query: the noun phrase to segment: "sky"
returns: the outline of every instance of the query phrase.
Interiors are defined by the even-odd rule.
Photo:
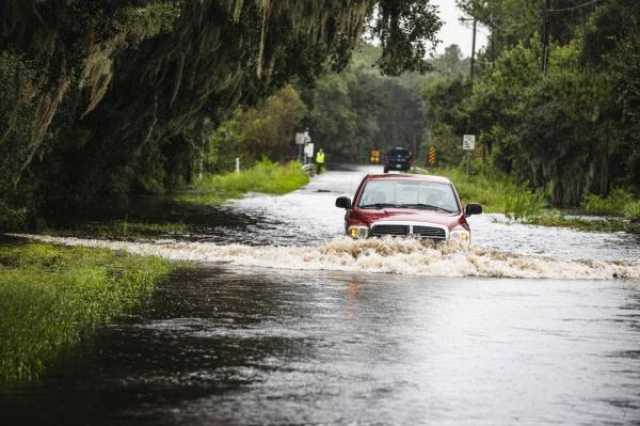
[[[441,41],[436,50],[438,54],[443,53],[445,48],[454,43],[459,45],[465,57],[470,57],[472,44],[472,27],[471,22],[467,23],[463,23],[459,22],[459,18],[463,15],[462,11],[456,7],[455,0],[432,0],[431,3],[439,7],[439,13],[444,25],[437,36]],[[486,46],[488,29],[478,25],[476,48],[478,50]]]

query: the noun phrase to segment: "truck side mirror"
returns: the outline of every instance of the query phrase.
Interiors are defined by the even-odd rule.
[[[472,204],[467,204],[465,210],[465,216],[470,216],[480,214],[482,213],[482,206],[479,204],[470,203]]]
[[[351,209],[352,207],[351,199],[350,198],[345,196],[341,196],[336,199],[335,204],[336,207],[346,209]]]

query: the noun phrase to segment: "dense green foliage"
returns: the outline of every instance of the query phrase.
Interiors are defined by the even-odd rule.
[[[480,148],[476,155],[499,170],[548,195],[550,201],[556,206],[579,206],[590,192],[604,197],[614,187],[626,187],[637,194],[640,189],[640,122],[638,111],[640,96],[640,3],[634,0],[612,0],[604,2],[586,2],[579,0],[551,1],[551,12],[543,13],[545,0],[466,0],[457,2],[491,30],[490,45],[479,57],[476,82],[460,76],[446,77],[428,84],[424,94],[432,121],[434,143],[442,145],[443,156],[454,164],[460,160],[459,146],[462,133],[478,134]],[[547,49],[544,42],[546,34],[549,41]]]
[[[242,165],[252,164],[262,157],[266,157],[276,161],[285,161],[296,157],[298,147],[293,143],[295,132],[300,131],[306,112],[306,107],[297,90],[292,85],[288,85],[254,107],[238,106],[230,117],[221,123],[209,137],[202,151],[202,166],[201,171],[205,173],[217,173],[231,170],[235,165],[235,158],[240,158]]]
[[[233,171],[224,174],[206,175],[197,182],[190,191],[180,193],[177,197],[179,202],[198,204],[218,204],[231,198],[237,198],[248,192],[256,192],[270,194],[283,194],[299,188],[309,182],[309,177],[303,170],[300,163],[293,161],[285,165],[275,164],[268,160],[263,159],[250,168],[237,173]]]
[[[484,170],[476,175],[468,176],[462,168],[439,168],[428,172],[449,177],[454,183],[464,203],[480,203],[483,207],[484,212],[504,214],[508,218],[529,224],[553,227],[567,227],[585,231],[598,232],[625,232],[640,234],[640,202],[633,202],[631,195],[627,192],[619,190],[614,191],[609,198],[604,199],[595,195],[589,196],[584,208],[587,213],[613,215],[605,218],[585,218],[564,213],[546,205],[544,193],[533,191],[525,185],[515,183],[512,177],[498,171]]]
[[[444,168],[435,170],[435,174],[446,176],[453,181],[464,203],[481,203],[485,212],[504,213],[508,218],[519,219],[529,219],[540,215],[545,207],[544,198],[541,193],[532,191],[525,186],[517,184],[507,176],[498,172],[486,173],[468,177],[461,168]]]
[[[602,197],[595,194],[589,194],[585,199],[583,206],[586,212],[593,214],[617,216],[623,216],[631,220],[640,220],[640,201],[635,200],[632,194],[625,190],[618,188],[610,193],[607,197]]]
[[[424,101],[420,94],[420,88],[428,77],[415,73],[407,73],[397,77],[382,76],[375,62],[380,53],[380,49],[372,46],[364,45],[355,51],[352,62],[349,67],[340,73],[333,73],[320,78],[314,86],[302,91],[302,97],[307,105],[308,111],[306,122],[315,143],[326,151],[330,161],[341,162],[357,161],[366,163],[371,149],[387,150],[398,145],[404,146],[417,154],[425,134],[425,116]]]
[[[202,171],[213,130],[240,105],[250,108],[294,79],[307,85],[328,68],[341,69],[348,63],[351,52],[366,31],[381,42],[380,68],[388,73],[425,68],[424,54],[431,46],[440,23],[429,0],[250,0],[114,0],[7,0],[0,3],[0,228],[14,227],[21,221],[35,222],[40,218],[68,220],[100,210],[126,207],[132,192],[167,190],[189,182]]]
[[[65,248],[43,244],[12,244],[2,243],[0,247],[0,349],[0,382],[34,379],[63,352],[97,326],[132,308],[153,289],[155,283],[171,270],[169,263],[158,258],[134,256],[111,251],[77,248]]]

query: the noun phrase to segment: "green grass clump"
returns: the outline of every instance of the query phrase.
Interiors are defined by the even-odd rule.
[[[582,231],[595,232],[621,232],[638,233],[639,229],[625,221],[620,219],[590,220],[574,217],[567,217],[559,212],[549,211],[541,215],[529,218],[524,222],[528,224],[552,227],[561,227],[570,228]]]
[[[502,211],[508,218],[517,219],[525,219],[539,216],[542,213],[545,206],[544,196],[539,192],[533,192],[521,186],[516,192],[505,194],[502,206]]]
[[[76,343],[96,327],[131,309],[152,291],[156,282],[167,275],[172,267],[168,261],[153,257],[142,257],[102,249],[70,248],[44,244],[29,243],[24,245],[6,244],[0,245],[0,343],[0,383],[6,383],[36,379],[57,356]]]
[[[292,162],[282,165],[264,159],[254,166],[239,173],[232,172],[220,175],[207,175],[189,191],[178,195],[177,201],[192,204],[218,204],[233,198],[238,198],[248,192],[257,192],[271,194],[282,194],[290,192],[303,186],[309,182],[309,178],[299,162]]]
[[[454,168],[438,169],[435,174],[447,176],[455,184],[460,196],[465,203],[474,202],[480,203],[486,212],[502,213],[512,219],[522,219],[536,216],[541,214],[545,206],[544,196],[539,192],[532,191],[525,185],[520,185],[516,183],[507,176],[496,173],[489,175],[482,174],[467,176],[462,169]]]
[[[166,223],[130,222],[126,220],[114,220],[112,221],[86,223],[63,229],[47,229],[46,234],[67,236],[69,235],[94,238],[123,239],[135,239],[165,236],[182,235],[189,233],[191,229],[189,225],[182,223]]]
[[[584,210],[588,213],[595,214],[604,215],[621,216],[625,215],[626,206],[634,203],[633,195],[624,189],[618,188],[611,192],[608,197],[603,197],[593,194],[588,194],[585,198],[583,205]]]
[[[640,221],[640,201],[635,201],[637,202],[632,202],[625,205],[624,210],[624,214],[625,218],[626,218],[633,221]]]

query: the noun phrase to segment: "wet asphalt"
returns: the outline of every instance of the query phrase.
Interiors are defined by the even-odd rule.
[[[445,425],[640,425],[640,283],[629,281],[520,280],[508,279],[419,277],[408,275],[304,271],[200,265],[175,272],[139,310],[98,331],[96,335],[62,357],[41,382],[0,390],[0,424],[67,425],[383,425],[406,424]],[[342,228],[342,213],[332,206],[336,195],[351,194],[366,169],[334,171],[315,179],[309,187],[283,197],[254,196],[232,204],[227,211],[267,219],[224,232],[224,222],[217,227],[224,245],[245,239],[256,245],[313,245],[334,237]],[[640,244],[624,235],[591,234],[505,224],[500,218],[482,217],[474,221],[474,243],[504,250],[573,259],[628,260],[637,256]]]

